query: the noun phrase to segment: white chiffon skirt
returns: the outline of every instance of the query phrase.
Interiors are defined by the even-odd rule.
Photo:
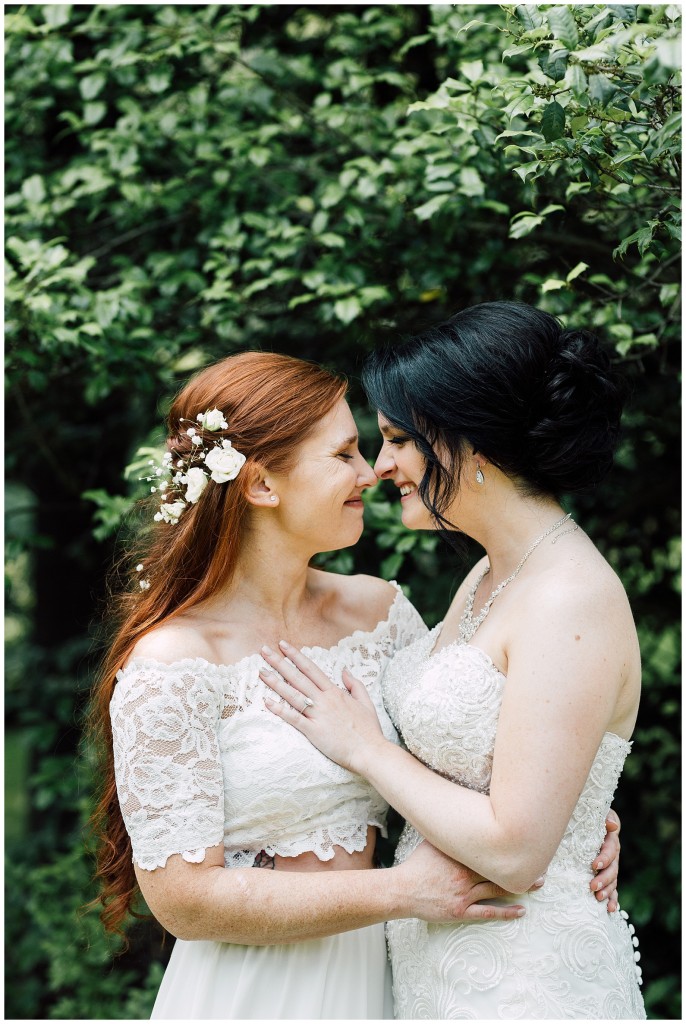
[[[393,1019],[391,981],[383,924],[373,926],[320,939],[291,944],[267,946],[245,946],[209,941],[176,941],[152,1013],[152,1019],[185,1020],[222,1019],[302,1020],[321,1019]]]

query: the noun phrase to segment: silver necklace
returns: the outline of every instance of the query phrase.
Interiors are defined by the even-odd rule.
[[[478,578],[468,594],[466,604],[459,623],[458,643],[468,643],[487,616],[494,600],[503,589],[516,578],[527,560],[536,548],[551,534],[571,518],[571,512],[560,519],[537,538],[528,549],[510,576],[503,580],[491,593],[478,615],[474,618],[472,613],[476,592],[483,579],[490,571],[490,564]],[[565,532],[572,532],[578,528],[576,524],[573,524],[573,529]]]

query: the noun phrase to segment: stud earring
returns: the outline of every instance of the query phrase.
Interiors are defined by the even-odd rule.
[[[477,464],[476,476],[476,480],[479,485],[483,485],[485,481],[484,475],[479,464]]]
[[[277,500],[277,496],[275,495],[271,495],[270,497],[270,501],[272,501],[272,502]]]

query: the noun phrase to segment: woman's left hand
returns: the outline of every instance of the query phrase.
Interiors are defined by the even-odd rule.
[[[590,885],[598,901],[608,900],[607,910],[614,913],[618,908],[617,877],[618,879],[620,845],[619,834],[621,823],[619,818],[614,810],[610,809],[606,819],[606,836],[598,855],[592,865],[593,869],[597,872]]]
[[[259,674],[264,683],[284,700],[280,702],[264,699],[269,710],[299,730],[322,752],[332,760],[349,770],[359,772],[356,766],[360,753],[371,745],[385,742],[376,711],[364,685],[345,669],[342,678],[346,689],[336,686],[303,652],[284,642],[280,642],[280,653],[263,646],[260,653],[265,660],[275,671],[262,670]]]

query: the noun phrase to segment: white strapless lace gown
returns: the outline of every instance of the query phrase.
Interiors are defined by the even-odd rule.
[[[387,935],[392,967],[396,1019],[646,1019],[640,992],[637,941],[623,911],[610,915],[590,892],[591,866],[605,834],[604,821],[631,743],[614,734],[606,733],[561,843],[549,867],[543,890],[510,899],[526,906],[526,917],[508,922],[477,922],[452,926],[433,925],[413,919],[388,922]],[[482,650],[469,644],[451,644],[432,655],[439,625],[396,655],[383,680],[385,706],[410,751],[432,769],[461,785],[486,794],[489,790],[494,742],[505,679]],[[397,847],[396,862],[403,861],[423,838],[408,824]]]

